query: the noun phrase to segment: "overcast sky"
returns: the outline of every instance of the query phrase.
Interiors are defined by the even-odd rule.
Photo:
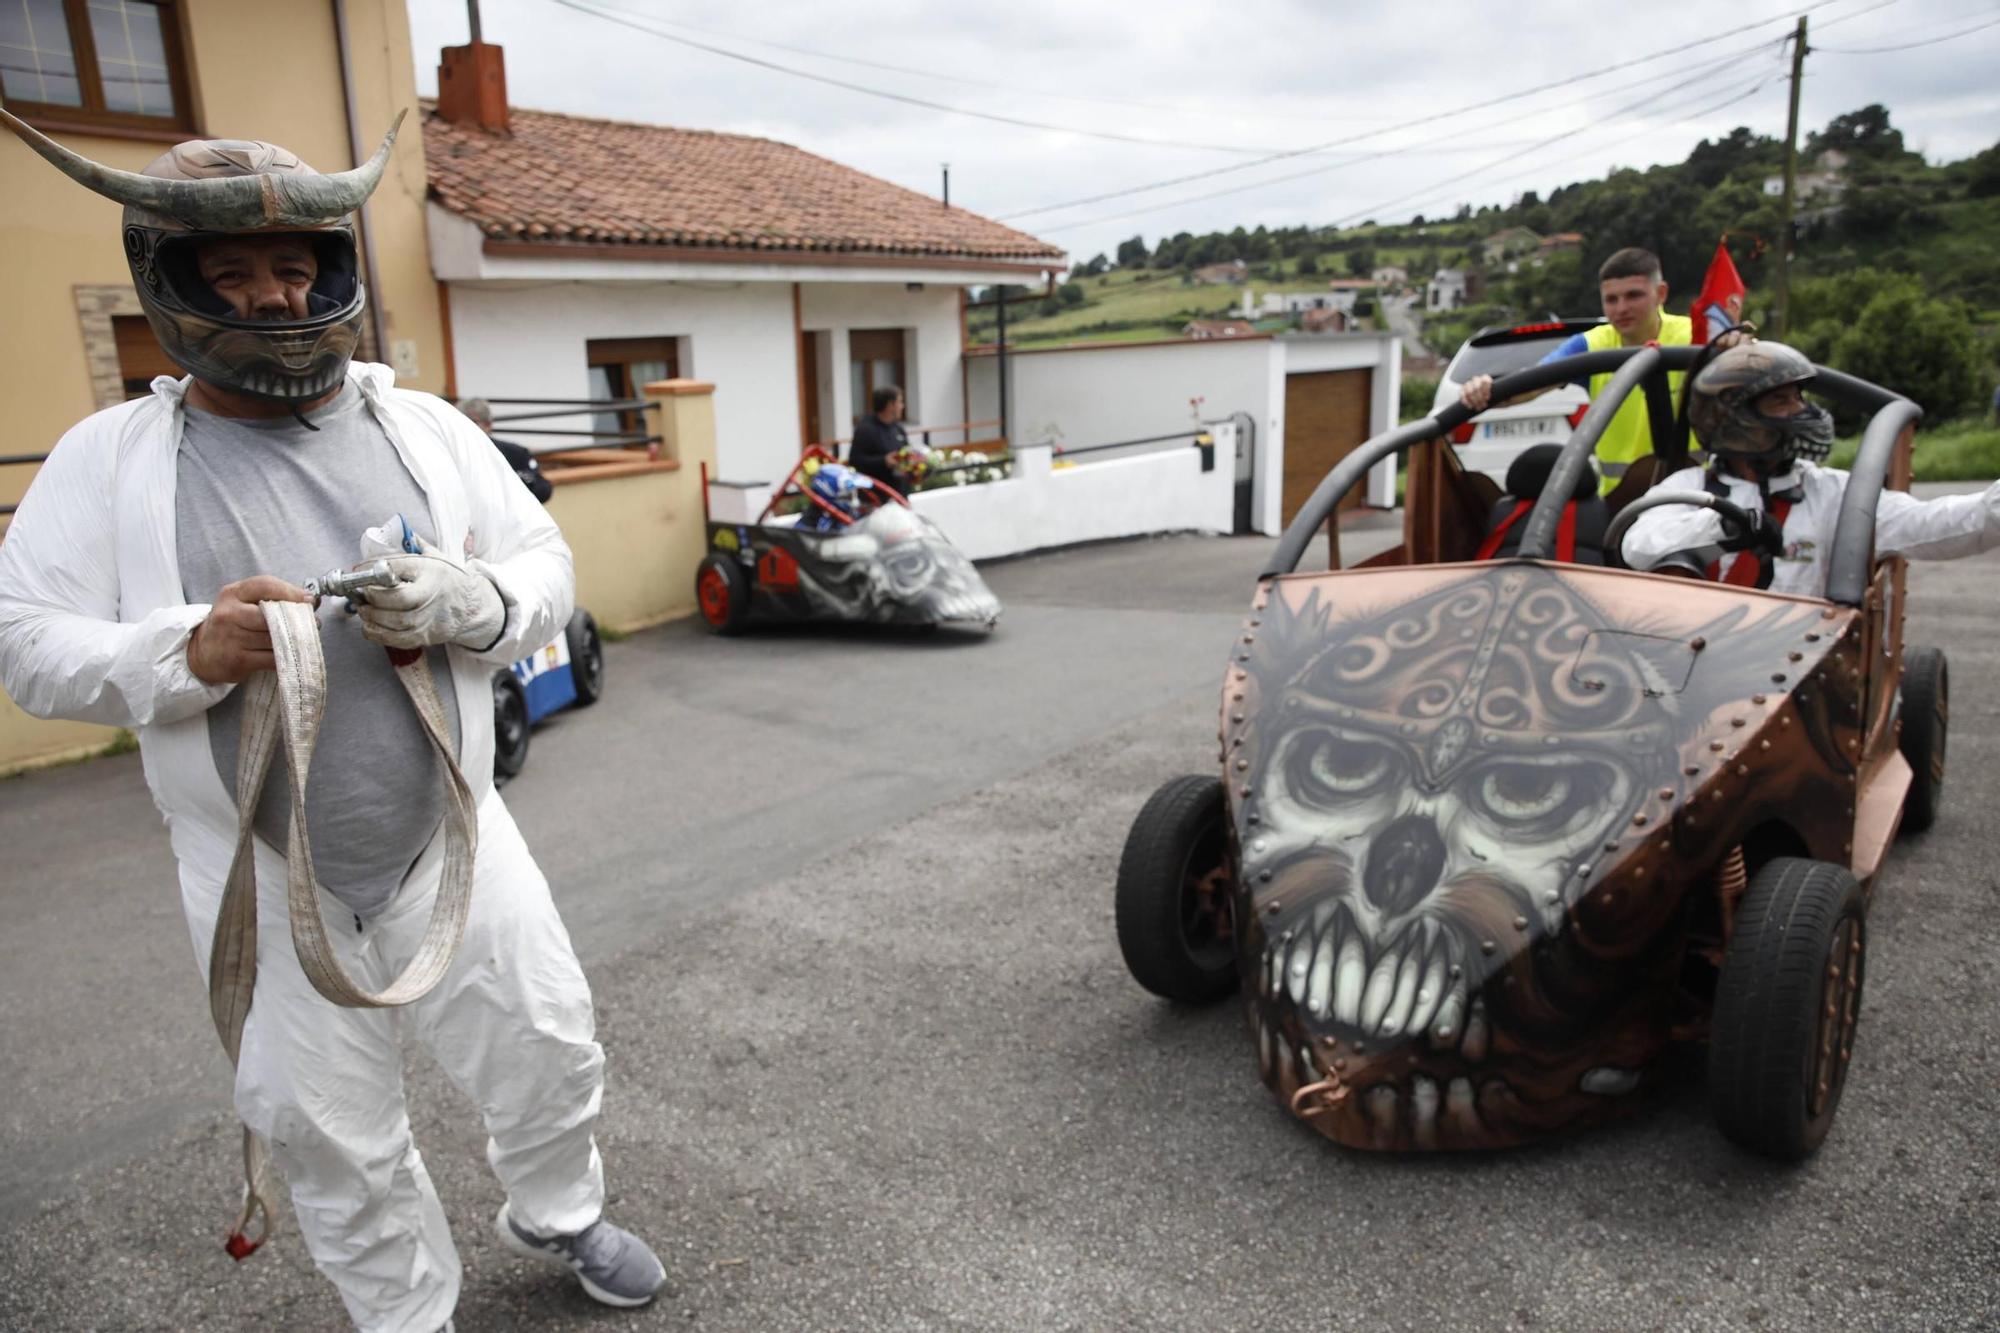
[[[1061,245],[1079,262],[1127,237],[1243,226],[1324,225],[1445,213],[1601,175],[1609,168],[1682,160],[1695,142],[1744,124],[1772,137],[1784,134],[1789,54],[1780,41],[1806,8],[1810,27],[1800,134],[1840,113],[1881,101],[1911,146],[1938,162],[1962,158],[2000,139],[2000,6],[1986,0],[1686,0],[1673,4],[1433,1],[1395,5],[1269,0],[1005,0],[852,0],[836,7],[821,0],[571,0],[572,5],[621,16],[621,25],[554,0],[480,0],[485,39],[505,47],[510,103],[518,106],[771,137],[934,196],[949,161],[952,201]],[[437,49],[468,40],[464,0],[409,0],[420,91],[435,94]],[[793,70],[786,73],[675,42],[659,32]],[[800,76],[805,74],[936,105],[912,105]],[[1036,125],[998,123],[938,108],[958,108]],[[1525,94],[1483,110],[1459,109],[1512,94]],[[1198,175],[1150,193],[1119,192]]]

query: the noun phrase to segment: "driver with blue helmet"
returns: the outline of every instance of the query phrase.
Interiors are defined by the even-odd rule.
[[[814,471],[808,484],[808,505],[801,513],[798,525],[801,530],[822,532],[839,531],[861,516],[861,492],[874,490],[874,480],[843,464],[825,463]]]

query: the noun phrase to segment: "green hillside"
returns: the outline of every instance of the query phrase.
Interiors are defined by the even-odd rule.
[[[1660,254],[1671,291],[1669,309],[1685,312],[1723,235],[1750,290],[1746,314],[1768,328],[1772,321],[1773,258],[1781,204],[1765,187],[1783,168],[1782,142],[1742,127],[1715,141],[1704,140],[1681,162],[1565,185],[1543,198],[1531,191],[1505,206],[1462,207],[1452,216],[1338,229],[1302,226],[1131,240],[1078,266],[1058,293],[1010,302],[1009,341],[1018,344],[1176,337],[1189,318],[1217,317],[1241,306],[1242,287],[1196,284],[1192,272],[1206,264],[1242,259],[1253,291],[1322,290],[1327,277],[1366,274],[1381,265],[1401,265],[1417,285],[1440,267],[1478,267],[1482,240],[1509,227],[1583,236],[1581,249],[1485,276],[1485,292],[1474,305],[1425,324],[1425,341],[1447,354],[1480,325],[1547,315],[1595,315],[1597,266],[1615,249],[1636,244]],[[1937,420],[1976,413],[1987,404],[2000,358],[2000,142],[1963,161],[1934,166],[1907,149],[1887,110],[1877,104],[1835,118],[1801,144],[1792,274],[1793,302],[1787,337],[1859,374],[1890,375]],[[994,337],[993,310],[975,308],[970,331],[978,342]]]

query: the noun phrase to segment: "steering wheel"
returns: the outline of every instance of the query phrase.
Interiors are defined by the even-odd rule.
[[[1622,550],[1623,539],[1641,514],[1652,509],[1675,504],[1706,508],[1716,513],[1723,523],[1725,543],[1740,537],[1754,525],[1752,516],[1732,501],[1705,492],[1691,491],[1653,491],[1625,506],[1610,523],[1605,535],[1605,549],[1629,568],[1631,563],[1625,560]],[[1650,572],[1678,572],[1663,563]]]

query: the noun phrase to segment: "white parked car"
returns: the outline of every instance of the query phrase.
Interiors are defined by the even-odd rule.
[[[1467,471],[1483,472],[1503,487],[1507,468],[1521,451],[1536,444],[1566,441],[1590,404],[1589,391],[1578,385],[1561,384],[1527,401],[1493,407],[1449,434]],[[1497,378],[1535,365],[1573,335],[1584,333],[1603,321],[1593,318],[1537,321],[1485,328],[1466,341],[1452,358],[1437,388],[1434,411],[1457,403],[1461,386],[1480,373]]]

